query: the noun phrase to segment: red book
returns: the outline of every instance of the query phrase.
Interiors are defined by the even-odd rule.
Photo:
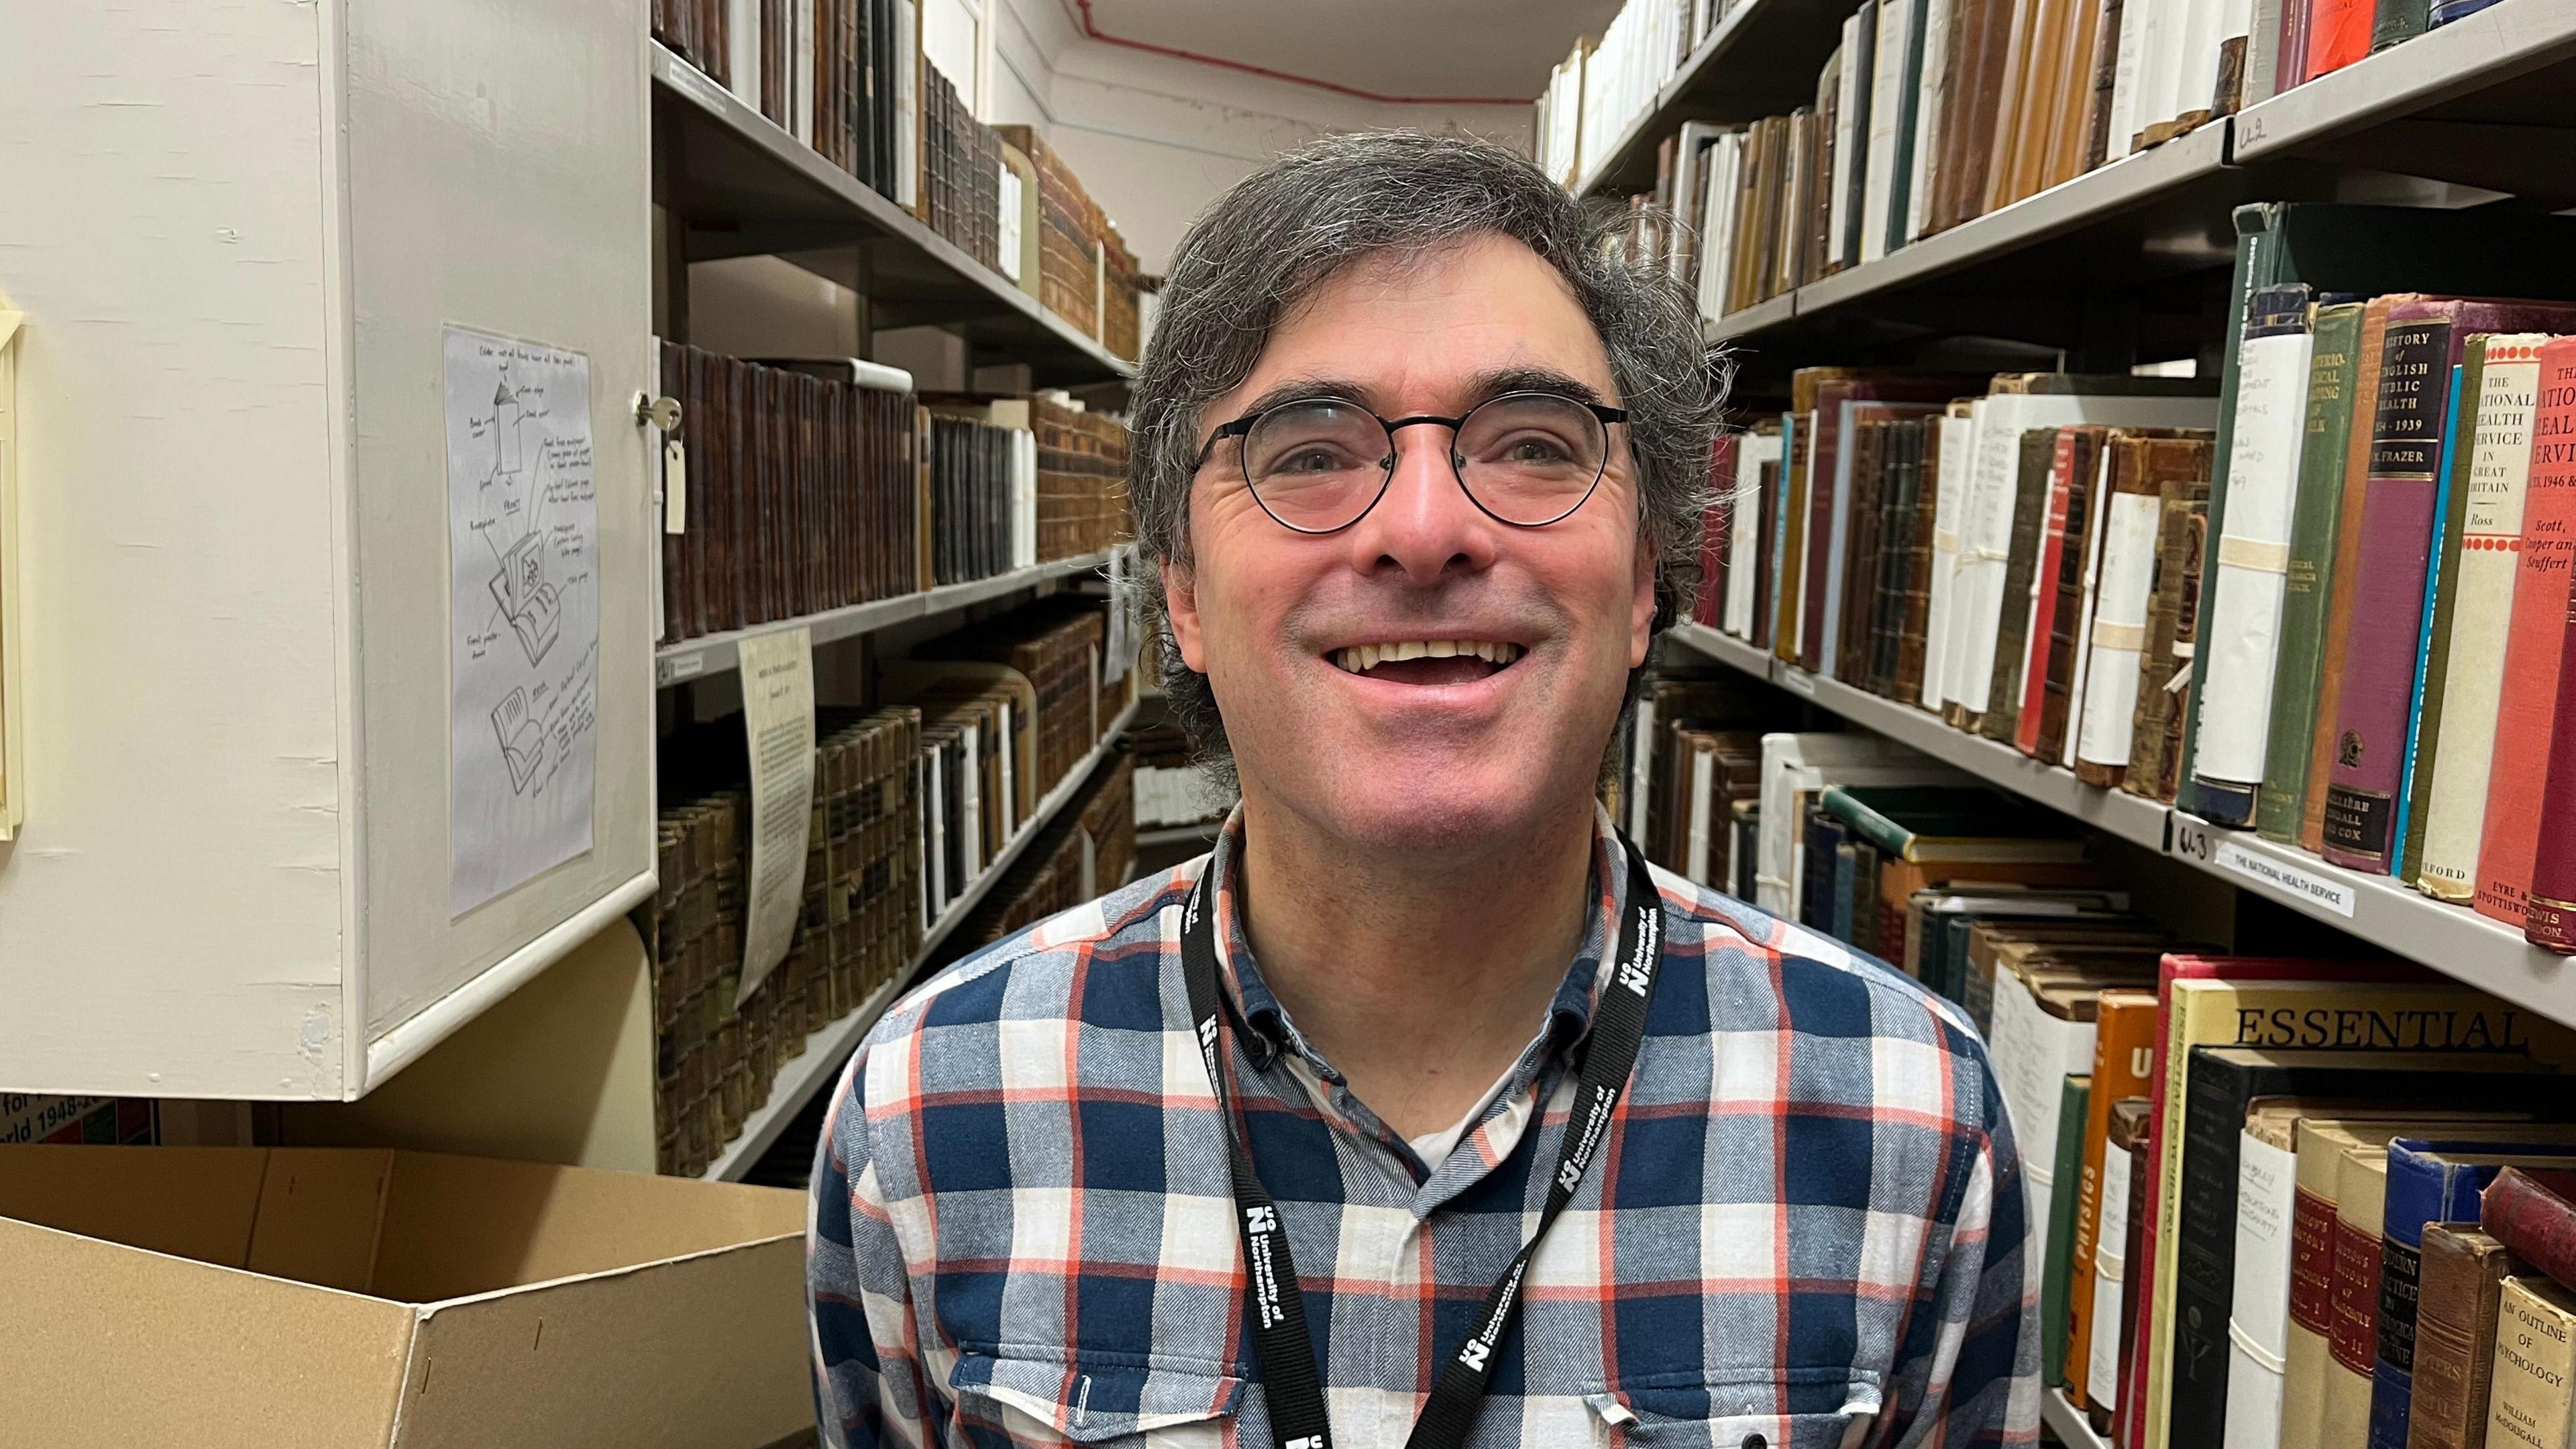
[[[2212,956],[2173,953],[2161,957],[2154,1041],[2160,1054],[2171,1030],[2172,982],[2190,977],[2246,981],[2300,981],[2333,980],[2379,982],[2433,979],[2425,969],[2406,962]],[[2153,1070],[2147,1150],[2135,1170],[2145,1178],[2143,1226],[2133,1218],[2132,1231],[2140,1235],[2141,1247],[2127,1259],[2123,1305],[2149,1305],[2156,1289],[2154,1269],[2160,1236],[2157,1227],[2165,1185],[2156,1166],[2162,1163],[2167,1114],[2165,1065],[2160,1061]],[[2140,1331],[2134,1343],[2122,1341],[2127,1356],[2113,1437],[2121,1444],[2137,1443],[2131,1427],[2143,1423],[2150,1336]]]
[[[2082,429],[2062,426],[2057,433],[2049,479],[2049,492],[2039,553],[2033,573],[2034,583],[2024,665],[2022,699],[2015,726],[2015,747],[2023,754],[2036,756],[2044,711],[2051,642],[2059,594],[2058,586]]]
[[[1732,431],[1723,431],[1712,440],[1710,471],[1712,503],[1705,514],[1702,539],[1702,574],[1692,617],[1700,624],[1715,627],[1723,599],[1735,501],[1735,477],[1740,435]]]
[[[2570,596],[2571,569],[2576,569],[2576,338],[2559,338],[2542,345],[2520,553],[2500,692],[2489,795],[2480,844],[2475,909],[2516,926],[2525,924],[2543,806],[2542,791],[2526,787],[2544,778],[2551,755]]]
[[[2305,0],[2305,68],[2303,80],[2311,80],[2365,57],[2369,52],[2375,13],[2374,0]]]
[[[2576,1282],[2576,1171],[2561,1169],[2529,1169],[2507,1166],[2485,1190],[2481,1200],[2480,1226],[2523,1260],[2562,1283]]]
[[[2559,701],[2549,746],[2549,763],[2540,806],[2525,924],[2526,937],[2533,944],[2561,955],[2576,955],[2576,703],[2566,696],[2576,685],[2576,672],[2567,668],[2565,644],[2576,644],[2576,620],[2564,632],[2558,675]]]

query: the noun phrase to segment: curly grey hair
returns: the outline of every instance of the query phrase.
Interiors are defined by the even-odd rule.
[[[1188,516],[1204,408],[1248,377],[1279,321],[1324,283],[1357,262],[1384,256],[1408,259],[1475,236],[1497,234],[1520,241],[1563,275],[1605,346],[1640,484],[1643,520],[1657,560],[1658,627],[1687,613],[1698,586],[1710,450],[1724,393],[1725,366],[1704,344],[1694,297],[1666,269],[1629,262],[1621,240],[1632,219],[1626,209],[1587,208],[1523,156],[1490,142],[1458,136],[1382,130],[1333,136],[1288,154],[1230,189],[1193,223],[1176,252],[1161,292],[1161,314],[1131,392],[1129,480],[1143,563],[1139,580],[1161,649],[1160,674],[1173,714],[1222,784],[1233,784],[1223,722],[1207,678],[1185,665],[1168,631],[1159,563],[1191,563]]]

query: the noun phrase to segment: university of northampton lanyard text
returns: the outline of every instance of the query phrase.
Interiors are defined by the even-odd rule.
[[[1576,1068],[1578,1091],[1537,1228],[1490,1290],[1469,1337],[1445,1363],[1406,1449],[1458,1449],[1467,1438],[1491,1377],[1493,1350],[1517,1312],[1521,1282],[1537,1246],[1572,1197],[1611,1120],[1640,1050],[1646,1016],[1660,967],[1663,930],[1659,896],[1642,855],[1622,837],[1628,872],[1626,903],[1611,977],[1600,990]],[[1195,1032],[1215,1094],[1218,1119],[1227,1135],[1231,1178],[1247,1278],[1247,1301],[1276,1449],[1331,1449],[1331,1434],[1289,1243],[1272,1198],[1263,1187],[1234,1124],[1227,1081],[1218,1053],[1221,1014],[1209,873],[1203,873],[1187,900],[1182,935],[1184,975]]]

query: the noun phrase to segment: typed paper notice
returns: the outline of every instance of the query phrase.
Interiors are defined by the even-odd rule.
[[[816,725],[809,630],[799,628],[742,640],[739,649],[745,724],[751,772],[752,850],[743,961],[736,996],[742,1000],[783,960],[792,942],[803,899],[814,788]]]

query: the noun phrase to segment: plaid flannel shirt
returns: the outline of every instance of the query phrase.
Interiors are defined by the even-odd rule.
[[[1226,1151],[1181,982],[1180,909],[1200,870],[1214,870],[1238,1127],[1286,1223],[1338,1445],[1401,1446],[1442,1363],[1536,1220],[1575,1089],[1567,1053],[1585,1032],[1627,877],[1601,822],[1594,876],[1599,911],[1543,1025],[1473,1129],[1435,1169],[1350,1093],[1261,982],[1226,883],[1239,849],[1239,814],[1212,854],[1050,920],[945,971],[887,1013],[844,1074],[818,1150],[808,1261],[814,1370],[824,1442],[839,1445],[1271,1445],[1263,1388],[1247,1328]],[[1985,1046],[1956,1010],[1870,958],[1658,869],[1668,942],[1637,1068],[1597,1160],[1537,1253],[1470,1443],[1479,1449],[1594,1444],[1782,1449],[2033,1444],[2038,1436],[2037,1273],[2018,1162]]]

